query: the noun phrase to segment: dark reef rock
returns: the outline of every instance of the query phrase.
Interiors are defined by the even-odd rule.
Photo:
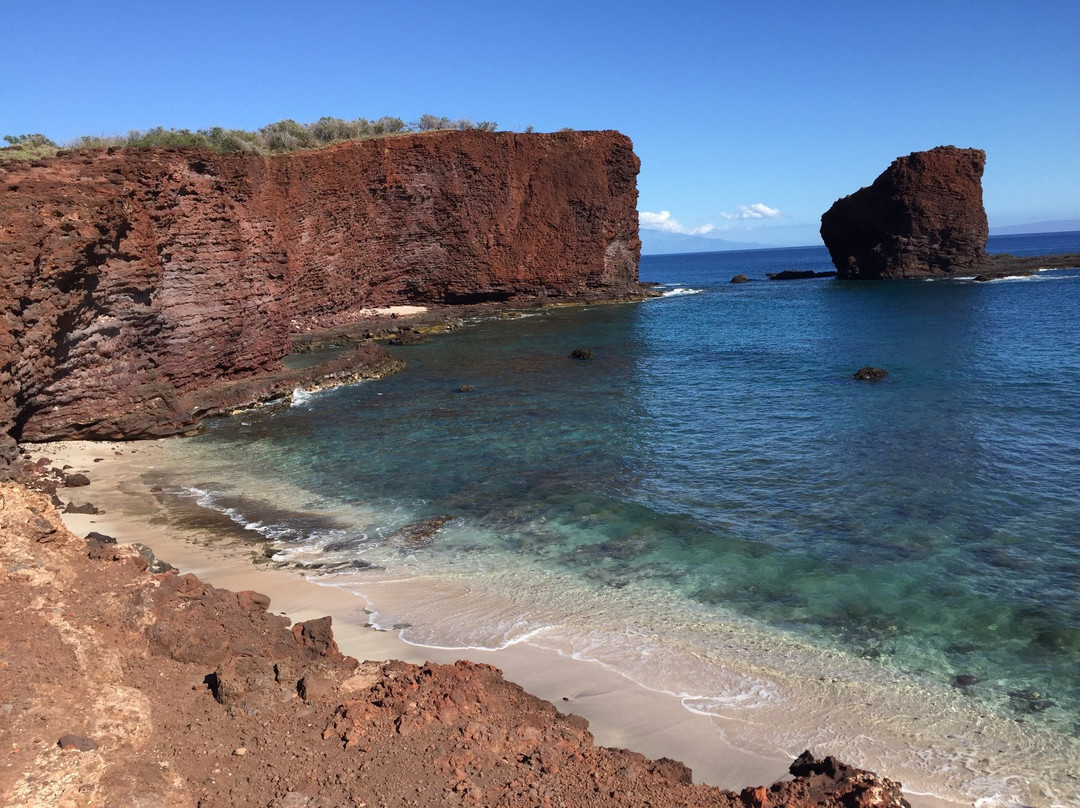
[[[731,278],[730,283],[737,284],[749,282],[750,279],[744,274],[739,273]]]
[[[569,354],[569,358],[580,360],[588,360],[596,358],[594,352],[586,348],[576,348]]]
[[[387,342],[392,346],[408,346],[428,343],[432,341],[429,336],[419,331],[412,329],[407,329],[399,332]]]
[[[985,249],[989,232],[982,196],[981,180],[986,160],[984,151],[944,146],[898,158],[871,185],[837,201],[822,217],[820,234],[842,279],[876,279],[919,278],[973,273],[989,263]]]
[[[64,513],[94,515],[102,512],[97,507],[90,503],[76,504],[73,502],[69,502],[63,510]]]
[[[437,532],[446,524],[457,518],[450,515],[439,515],[411,524],[393,533],[387,538],[387,542],[392,544],[423,545],[430,544]]]
[[[766,273],[769,280],[781,281],[788,280],[797,280],[830,277],[835,277],[838,273],[834,271],[823,271],[819,272],[810,270],[785,270],[777,273]]]
[[[865,366],[854,373],[853,378],[857,380],[870,381],[878,380],[888,375],[888,371],[879,367],[869,366]]]

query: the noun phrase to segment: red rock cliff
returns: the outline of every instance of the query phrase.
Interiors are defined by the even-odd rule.
[[[400,303],[461,303],[532,298],[620,297],[636,290],[640,243],[637,232],[636,179],[639,163],[628,138],[614,131],[525,134],[454,131],[402,136],[340,145],[323,150],[264,159],[183,149],[73,152],[47,161],[0,165],[0,435],[28,440],[123,436],[137,422],[139,434],[168,434],[191,422],[191,395],[214,381],[248,378],[279,367],[295,321]]]

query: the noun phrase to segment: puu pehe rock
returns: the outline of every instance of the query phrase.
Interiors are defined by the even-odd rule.
[[[883,279],[920,278],[975,273],[990,262],[986,252],[988,225],[982,197],[981,180],[986,160],[983,150],[943,146],[898,158],[871,184],[835,202],[822,217],[820,233],[841,279]]]

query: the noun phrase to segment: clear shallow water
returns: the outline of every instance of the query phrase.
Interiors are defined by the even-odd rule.
[[[901,778],[908,787],[986,804],[1080,804],[1080,536],[1080,434],[1075,426],[1080,406],[1080,271],[1053,271],[1032,279],[977,284],[963,281],[843,283],[831,279],[730,285],[729,277],[790,269],[829,269],[824,248],[643,257],[641,279],[662,283],[669,296],[643,304],[557,310],[512,321],[471,323],[431,344],[398,349],[409,369],[397,377],[314,395],[289,409],[217,422],[207,434],[178,445],[191,471],[172,482],[267,536],[299,562],[363,559],[382,568],[325,578],[366,593],[383,627],[396,627],[411,642],[452,647],[493,647],[525,641],[602,663],[649,687],[680,695],[688,709],[737,718],[747,727],[739,745],[796,753],[811,744]],[[1080,250],[1080,234],[992,239],[990,248],[1019,254]],[[414,542],[395,531],[437,514],[456,517],[431,538]],[[865,363],[886,367],[891,375],[878,383],[856,383],[850,375]],[[597,359],[580,363],[566,356],[576,346],[592,349]]]

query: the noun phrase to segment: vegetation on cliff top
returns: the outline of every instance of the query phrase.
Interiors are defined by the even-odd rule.
[[[218,127],[198,130],[154,128],[145,131],[133,130],[125,136],[82,136],[67,143],[64,147],[75,149],[120,147],[125,148],[140,148],[180,146],[204,148],[221,154],[242,153],[265,155],[320,148],[336,143],[407,133],[440,130],[469,130],[496,131],[497,123],[489,121],[474,122],[465,118],[455,120],[425,113],[418,121],[408,123],[400,118],[386,116],[373,120],[362,118],[350,120],[325,116],[312,123],[304,124],[288,119],[269,124],[256,131],[251,131]],[[0,161],[19,159],[37,159],[54,156],[60,147],[42,134],[4,135],[10,146],[0,149]]]

